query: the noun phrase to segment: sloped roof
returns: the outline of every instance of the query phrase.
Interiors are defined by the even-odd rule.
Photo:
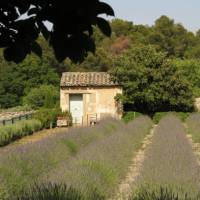
[[[67,86],[71,87],[80,86],[119,86],[119,84],[113,81],[111,78],[110,74],[105,72],[66,72],[62,74],[61,82],[61,86]]]

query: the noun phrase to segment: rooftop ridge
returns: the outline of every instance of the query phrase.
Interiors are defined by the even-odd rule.
[[[110,73],[106,72],[64,72],[63,71],[60,85],[63,87],[66,86],[70,87],[81,86],[119,86],[119,84],[118,83],[113,81],[111,77]]]

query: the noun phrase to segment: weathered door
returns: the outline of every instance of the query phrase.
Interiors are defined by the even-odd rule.
[[[75,124],[82,124],[83,114],[83,95],[81,94],[71,94],[70,97],[70,111],[72,115],[74,125]]]

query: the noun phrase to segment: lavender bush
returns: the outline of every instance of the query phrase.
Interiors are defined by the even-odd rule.
[[[20,200],[105,200],[105,197],[102,196],[97,193],[99,192],[95,190],[91,192],[89,198],[86,199],[82,193],[76,189],[72,188],[73,187],[68,187],[64,184],[52,184],[50,183],[48,184],[34,185],[32,188],[27,191],[26,191],[20,195],[15,199]]]
[[[46,185],[35,185],[35,186],[31,188],[31,190],[25,192],[18,197],[17,196],[17,200],[83,200],[81,193],[75,189],[74,189],[70,187],[68,188],[66,185],[62,184],[57,184],[59,185],[53,184],[50,184]]]
[[[39,131],[42,127],[42,125],[40,121],[33,119],[32,120],[22,121],[15,124],[3,126],[1,126],[0,131],[0,147],[3,146],[4,146],[18,139],[28,135],[32,134],[37,131]]]
[[[141,187],[139,191],[136,192],[138,193],[128,200],[199,200],[200,198],[200,196],[198,195],[195,197],[190,198],[186,192],[185,195],[183,190],[183,194],[180,196],[171,189],[168,187],[158,187],[152,190],[152,189],[151,185],[148,189],[148,187],[142,188]]]
[[[58,183],[63,182],[74,187],[79,189],[86,196],[92,192],[90,190],[98,189],[99,193],[106,196],[107,198],[112,196],[120,181],[125,175],[128,169],[128,167],[134,154],[138,149],[141,145],[144,138],[150,131],[152,124],[151,120],[147,117],[140,117],[135,120],[127,125],[123,125],[116,130],[114,134],[109,135],[101,140],[96,141],[90,144],[75,156],[66,162],[61,163],[58,168],[54,169],[45,179],[45,177],[40,181],[45,182],[50,181],[54,183]]]
[[[152,140],[152,143],[147,150],[145,158],[142,169],[136,183],[136,188],[133,190],[136,195],[138,190],[140,195],[141,188],[145,188],[151,191],[155,191],[160,187],[167,188],[171,191],[172,194],[177,194],[179,198],[177,199],[184,199],[186,193],[188,195],[187,199],[195,199],[197,194],[200,190],[200,168],[197,162],[196,158],[194,154],[191,146],[186,136],[186,132],[183,125],[180,120],[176,117],[172,115],[169,115],[162,119],[155,131],[155,134]],[[150,192],[148,192],[146,195],[152,197]],[[145,200],[152,200],[155,198],[147,198]],[[166,199],[164,198],[156,198],[159,199]],[[132,199],[136,199],[137,196]]]
[[[95,127],[87,128],[77,128],[71,129],[67,132],[65,131],[61,131],[40,141],[30,144],[25,144],[20,146],[9,148],[6,152],[0,150],[0,184],[6,187],[10,194],[14,194],[23,191],[25,187],[33,182],[37,181],[37,179],[56,167],[59,164],[63,162],[67,162],[70,157],[74,155],[89,144],[95,141],[114,133],[115,130],[123,124],[116,120],[110,119],[105,121],[104,121]]]
[[[85,195],[91,194],[91,191],[97,190],[101,194],[110,194],[113,189],[118,183],[120,179],[125,173],[132,157],[134,151],[139,148],[143,139],[148,132],[152,125],[152,123],[150,119],[146,117],[140,117],[134,121],[127,125],[126,125],[119,121],[111,119],[103,121],[95,127],[85,128],[75,128],[71,129],[67,132],[61,131],[57,134],[44,139],[35,143],[12,148],[8,151],[0,152],[0,185],[4,186],[10,195],[14,195],[19,194],[35,183],[47,183],[58,184],[63,183],[69,186],[72,186]]]

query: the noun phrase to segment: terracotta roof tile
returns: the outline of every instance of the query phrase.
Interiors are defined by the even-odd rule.
[[[120,85],[112,80],[110,74],[105,72],[66,72],[62,74],[61,82],[61,86],[118,86]]]

